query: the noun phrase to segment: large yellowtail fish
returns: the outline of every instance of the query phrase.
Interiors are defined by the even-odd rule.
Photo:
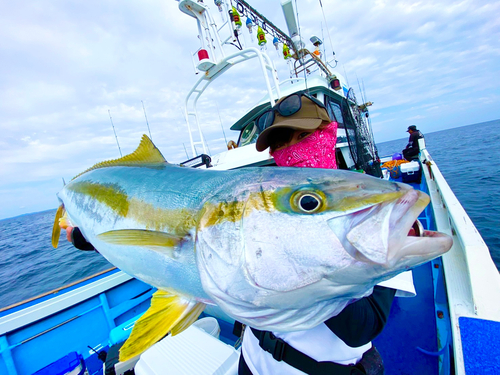
[[[117,160],[98,164],[69,182],[58,195],[62,203],[54,222],[53,245],[58,246],[60,218],[80,228],[85,236],[106,259],[123,271],[157,288],[150,308],[136,324],[129,339],[121,349],[120,360],[124,361],[140,353],[170,332],[176,335],[195,321],[206,305],[217,305],[231,317],[259,329],[289,331],[309,329],[337,314],[351,301],[370,294],[374,285],[445,253],[452,245],[451,237],[426,230],[421,237],[408,236],[410,229],[429,201],[429,197],[407,185],[383,180],[350,171],[294,168],[244,168],[230,171],[200,170],[168,164],[148,138],[144,136],[136,152]]]

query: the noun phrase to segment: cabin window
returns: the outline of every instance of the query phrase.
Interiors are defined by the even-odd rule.
[[[328,113],[330,117],[333,121],[337,121],[339,125],[339,127],[343,127],[344,123],[340,105],[335,102],[330,98],[328,98],[327,109]]]
[[[240,135],[240,138],[238,142],[238,147],[240,147],[255,143],[257,139],[259,134],[257,126],[255,125],[255,121],[252,121],[244,128]]]

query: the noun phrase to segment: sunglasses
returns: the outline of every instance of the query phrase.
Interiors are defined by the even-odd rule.
[[[289,95],[280,102],[273,107],[267,110],[258,117],[255,122],[260,132],[264,131],[266,129],[274,123],[275,117],[275,113],[278,112],[281,116],[286,117],[291,116],[299,111],[302,107],[302,103],[301,99],[303,95],[304,96],[320,107],[326,109],[325,105],[316,98],[304,92],[300,92]]]

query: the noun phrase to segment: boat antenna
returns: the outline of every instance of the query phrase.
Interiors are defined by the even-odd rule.
[[[360,82],[358,77],[356,73],[356,77],[358,85],[359,91],[361,95],[362,102],[365,103],[366,103],[365,95],[364,90],[362,90]]]
[[[361,81],[362,87],[363,96],[365,97],[365,102],[366,104],[366,100],[368,99],[366,99],[367,95],[366,97],[366,92],[363,78]]]
[[[345,65],[343,63],[342,65],[344,72],[344,73],[348,87],[350,87],[347,74],[345,69]]]
[[[150,136],[151,141],[153,140],[152,137],[150,130],[150,129],[146,113],[143,101],[141,99],[141,101],[143,108],[144,113],[147,125],[149,134]]]
[[[302,41],[301,32],[301,30],[299,16],[297,1],[298,0],[295,0],[295,7],[297,22],[298,31],[299,35],[299,41]],[[308,87],[307,74],[306,69],[303,69],[305,84],[306,91],[309,91]],[[297,54],[302,64],[303,57],[298,50],[303,46],[298,46]]]
[[[321,21],[321,26],[322,40],[325,40],[324,35],[323,21],[322,23]],[[321,44],[323,45],[323,54],[326,58],[326,45],[325,43]],[[327,63],[329,62],[327,61],[326,61]]]
[[[112,126],[113,130],[117,143],[120,154],[121,158],[122,157],[122,153],[121,150],[116,133],[115,129],[110,112],[109,108],[108,111],[108,112]]]
[[[216,101],[215,102],[216,106],[220,122],[221,127],[224,137],[226,145],[227,145],[227,141],[223,126],[220,114],[218,105]]]
[[[188,156],[187,150],[184,143],[183,142],[183,147],[184,147],[187,159],[189,159],[189,154]]]
[[[325,14],[323,6],[321,0],[319,0],[319,2],[321,9],[323,17],[327,31],[329,39],[333,57],[335,64],[336,65],[331,67],[334,68],[337,66],[338,62],[336,59],[336,56],[333,48],[333,44],[329,30],[328,23],[327,23]],[[326,58],[325,59],[328,65],[330,65],[327,58]],[[325,52],[325,58],[326,56],[326,54]]]
[[[209,155],[211,155],[212,154],[210,149],[208,141],[205,141],[206,145]],[[205,135],[204,137],[203,131],[200,130],[202,134],[204,140],[206,140]]]

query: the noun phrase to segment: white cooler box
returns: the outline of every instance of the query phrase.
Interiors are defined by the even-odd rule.
[[[421,170],[419,162],[415,161],[413,161],[408,163],[404,163],[400,165],[401,175],[402,181],[406,183],[420,183],[421,177]]]
[[[203,326],[199,328],[195,325],[193,325],[181,333],[175,336],[168,336],[163,339],[144,352],[141,356],[134,369],[136,375],[207,375],[211,374],[220,375],[236,375],[238,371],[238,363],[240,353],[231,346],[224,343],[205,331]],[[213,334],[218,337],[218,331],[214,330]]]

